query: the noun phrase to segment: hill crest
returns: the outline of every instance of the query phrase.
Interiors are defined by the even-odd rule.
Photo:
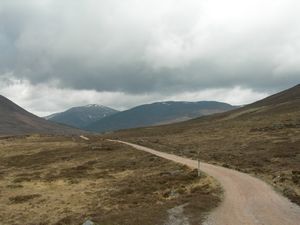
[[[66,126],[50,122],[31,113],[27,111],[7,98],[0,94],[0,135],[4,136],[7,135],[19,135],[36,133],[47,134],[78,134],[83,132],[80,130]]]

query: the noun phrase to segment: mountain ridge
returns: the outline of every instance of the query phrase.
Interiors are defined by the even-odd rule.
[[[62,112],[52,114],[48,116],[44,117],[45,119],[56,122],[79,128],[83,128],[89,124],[108,116],[112,115],[120,111],[118,111],[109,107],[101,105],[95,104],[89,104],[89,105],[73,107]]]
[[[16,104],[12,101],[0,94],[0,135],[19,135],[36,133],[47,134],[78,134],[84,132],[77,129],[63,125],[54,123],[46,120],[35,115],[27,111],[23,108]]]
[[[237,107],[226,103],[214,101],[200,101],[196,102],[178,101],[165,101],[163,102],[156,102],[148,104],[140,105],[127,110],[123,111],[102,119],[91,124],[84,128],[84,129],[95,132],[102,132],[133,128],[146,126],[150,126],[162,124],[166,124],[178,121],[182,121],[209,114],[222,112],[230,110],[237,108]]]

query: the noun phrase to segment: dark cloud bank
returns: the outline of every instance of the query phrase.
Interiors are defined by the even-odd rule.
[[[131,95],[152,93],[164,96],[186,92],[195,92],[208,89],[241,87],[259,92],[274,92],[294,85],[300,82],[300,2],[293,0],[256,0],[252,1],[236,0],[223,1],[219,0],[164,1],[152,0],[137,1],[131,0],[120,1],[84,0],[77,1],[65,0],[58,1],[52,0],[0,0],[0,76],[8,75],[16,79],[27,80],[33,85],[54,83],[56,88],[66,88],[76,90],[95,90],[99,92],[120,92]]]

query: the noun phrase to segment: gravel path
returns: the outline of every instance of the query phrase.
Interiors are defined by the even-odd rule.
[[[201,170],[217,179],[221,184],[224,190],[225,194],[224,200],[218,208],[211,213],[204,225],[300,225],[300,207],[292,203],[287,199],[274,191],[271,186],[262,181],[247,174],[226,168],[205,163],[201,163]],[[178,163],[184,164],[192,168],[197,168],[197,161],[158,151],[138,145],[121,141],[118,142],[129,145],[135,148]]]

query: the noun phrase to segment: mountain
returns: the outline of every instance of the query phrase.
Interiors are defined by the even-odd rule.
[[[234,110],[218,114],[205,116],[187,121],[173,124],[153,127],[130,129],[132,130],[124,130],[105,135],[105,138],[114,139],[119,139],[132,142],[151,147],[155,149],[185,156],[191,158],[198,159],[227,167],[257,176],[273,186],[292,201],[300,205],[300,95],[300,84],[291,88],[270,96],[264,99]]]
[[[87,125],[99,120],[103,118],[114,114],[118,112],[117,110],[104,106],[94,104],[90,104],[92,105],[88,105],[79,107],[74,107],[60,113],[56,113],[45,117],[45,119],[56,122],[68,125],[75,127],[80,128],[86,127]]]
[[[214,121],[233,120],[237,121],[244,120],[250,120],[254,119],[253,124],[257,124],[259,120],[262,123],[270,122],[271,123],[279,123],[283,119],[287,121],[292,120],[297,120],[300,124],[300,117],[293,117],[294,114],[299,115],[300,113],[300,84],[299,84],[291,88],[275,94],[253,103],[229,112],[227,112],[217,115],[209,116],[198,120]]]
[[[98,132],[111,131],[123,129],[155,125],[172,123],[175,122],[184,121],[193,118],[205,115],[222,112],[234,109],[237,107],[225,103],[212,101],[190,102],[181,102],[169,101],[167,102],[159,102],[138,106],[129,110],[123,111],[102,119],[85,127],[86,130]]]
[[[0,136],[13,135],[19,135],[36,133],[47,134],[78,134],[83,132],[79,130],[51,122],[39,117],[32,114],[27,111],[14,103],[5,97],[0,94]]]

